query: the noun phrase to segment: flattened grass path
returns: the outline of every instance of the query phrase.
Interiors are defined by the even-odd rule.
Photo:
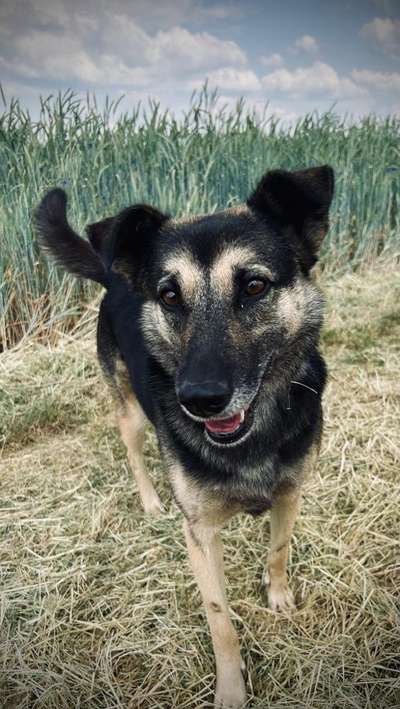
[[[0,434],[2,438],[0,524],[1,613],[0,660],[0,703],[3,708],[94,709],[128,708],[133,709],[212,706],[214,670],[210,640],[198,592],[188,566],[179,513],[172,501],[151,430],[146,437],[147,462],[168,512],[157,520],[143,517],[124,451],[112,423],[108,398],[95,361],[92,333],[77,337],[62,340],[52,349],[32,342],[0,357]],[[331,373],[325,400],[326,426],[320,463],[305,491],[303,510],[294,532],[290,571],[299,609],[290,618],[273,615],[260,595],[260,578],[269,538],[269,518],[236,517],[223,533],[229,597],[248,672],[249,706],[261,709],[270,706],[315,709],[382,709],[400,707],[400,487],[399,482],[400,420],[400,279],[394,267],[384,267],[324,283],[329,309],[322,343]]]

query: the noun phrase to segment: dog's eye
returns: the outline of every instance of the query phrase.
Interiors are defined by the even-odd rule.
[[[166,288],[166,289],[160,292],[160,298],[164,304],[169,307],[172,307],[180,304],[181,300],[180,296],[178,292],[170,288]]]
[[[261,279],[250,279],[246,284],[244,288],[245,295],[251,297],[261,295],[267,288],[267,282]]]

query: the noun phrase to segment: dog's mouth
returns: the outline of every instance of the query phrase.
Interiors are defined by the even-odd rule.
[[[206,435],[211,441],[220,445],[225,445],[239,442],[247,433],[250,429],[252,422],[252,414],[250,405],[231,416],[226,418],[213,419],[209,419],[204,422],[204,426]]]
[[[215,418],[208,418],[197,416],[191,412],[181,403],[181,407],[185,414],[202,426],[205,437],[211,444],[220,447],[235,445],[246,439],[250,433],[255,420],[255,415],[256,403],[259,390],[265,370],[259,376],[258,381],[255,387],[251,387],[250,391],[247,395],[247,403],[234,413],[229,416],[219,416]],[[243,390],[241,394],[243,398]]]

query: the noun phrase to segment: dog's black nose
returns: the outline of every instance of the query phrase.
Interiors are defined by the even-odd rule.
[[[231,388],[228,383],[223,381],[209,381],[195,382],[185,381],[178,387],[178,398],[180,403],[191,413],[196,416],[207,417],[221,413],[230,401],[232,394]]]

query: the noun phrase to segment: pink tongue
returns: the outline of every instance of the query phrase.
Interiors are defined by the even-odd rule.
[[[232,433],[238,429],[241,423],[241,417],[239,413],[229,418],[217,420],[209,420],[205,422],[205,426],[208,431],[215,433]]]

